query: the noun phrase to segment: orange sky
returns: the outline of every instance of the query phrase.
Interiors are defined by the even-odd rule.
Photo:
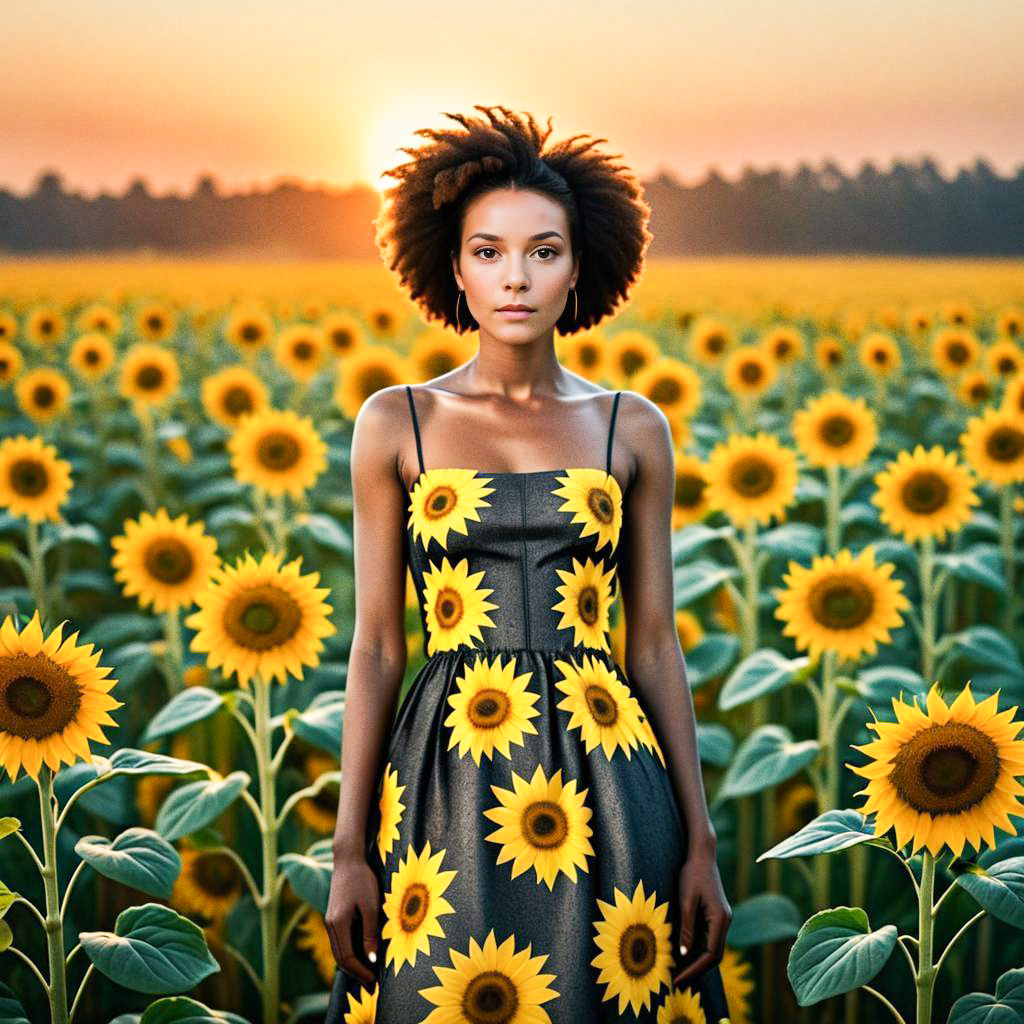
[[[450,124],[441,111],[470,112],[474,103],[503,104],[553,120],[555,137],[583,132],[602,137],[644,178],[666,169],[684,181],[698,180],[712,164],[731,177],[746,163],[761,167],[832,158],[851,173],[867,157],[886,167],[893,158],[932,154],[946,173],[983,155],[1003,174],[1024,163],[1023,5],[1017,0],[857,0],[720,0],[520,1],[507,8],[458,0],[433,8],[404,0],[355,3],[198,0],[3,0],[4,56],[0,63],[0,184],[24,193],[44,167],[59,170],[72,189],[121,191],[139,173],[159,192],[190,190],[198,174],[207,170],[232,190],[290,177],[344,186],[360,180],[382,189],[381,170],[403,159],[396,147],[415,143],[414,128]]]

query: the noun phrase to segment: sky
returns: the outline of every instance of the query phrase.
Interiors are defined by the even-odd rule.
[[[407,158],[398,148],[424,141],[413,133],[423,127],[458,127],[444,112],[474,113],[473,104],[501,104],[553,123],[552,139],[583,133],[599,138],[644,180],[665,172],[688,184],[702,179],[711,166],[732,179],[746,166],[793,168],[831,158],[851,174],[868,158],[884,169],[894,160],[932,156],[946,175],[982,156],[1005,175],[1024,163],[1024,4],[1017,0],[523,0],[508,5],[466,0],[370,0],[3,0],[3,53],[0,70],[0,186],[27,194],[42,170],[58,170],[67,188],[92,196],[103,190],[119,193],[138,175],[158,194],[190,192],[201,173],[212,173],[227,192],[266,187],[286,178],[342,188],[361,183],[382,190],[393,182],[381,173]]]

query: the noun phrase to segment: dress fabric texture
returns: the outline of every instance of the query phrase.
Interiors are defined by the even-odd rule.
[[[677,990],[670,979],[679,969],[678,883],[688,838],[662,752],[641,698],[609,651],[609,611],[616,594],[617,551],[622,529],[623,494],[610,466],[619,392],[612,401],[605,467],[496,473],[464,468],[425,469],[412,389],[406,388],[421,470],[409,495],[406,550],[428,654],[398,713],[379,767],[367,828],[366,856],[381,888],[376,984],[371,988],[339,968],[335,975],[325,1024],[584,1024],[694,1020],[697,1005],[711,1024],[729,1016],[718,966]]]

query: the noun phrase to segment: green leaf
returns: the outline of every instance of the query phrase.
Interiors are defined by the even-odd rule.
[[[121,748],[113,753],[108,760],[110,770],[129,775],[187,775],[199,772],[208,775],[214,770],[203,763],[132,748]]]
[[[719,767],[725,767],[732,756],[735,746],[734,738],[726,727],[718,723],[705,723],[697,722],[697,734],[699,757],[701,761]]]
[[[748,795],[771,787],[794,775],[813,761],[819,754],[819,743],[813,740],[794,742],[789,730],[781,726],[770,724],[759,728],[749,735],[740,746],[715,798],[716,803],[725,799]]]
[[[1006,581],[1003,571],[1001,551],[998,546],[991,544],[976,544],[962,551],[950,553],[942,553],[935,556],[936,563],[950,571],[956,578],[978,583],[990,589],[1005,593],[1007,589]]]
[[[672,557],[674,566],[680,566],[702,548],[708,544],[735,534],[734,526],[728,524],[717,528],[712,528],[701,522],[688,524],[672,534]]]
[[[891,847],[891,843],[883,837],[876,837],[865,816],[855,809],[834,809],[825,812],[791,835],[760,855],[756,862],[768,859],[781,859],[811,856],[823,853],[833,853],[863,843]]]
[[[112,841],[102,836],[84,836],[75,844],[75,852],[102,875],[158,898],[169,899],[173,885],[181,871],[181,859],[176,849],[155,831],[141,827],[133,827],[124,831]]]
[[[199,926],[164,905],[149,903],[125,909],[117,918],[114,931],[79,932],[79,938],[89,958],[101,972],[124,988],[150,994],[169,994],[187,991],[221,968],[208,949],[204,935]]]
[[[101,649],[105,650],[123,645],[131,641],[152,640],[161,635],[161,623],[156,617],[135,613],[104,614],[97,622],[82,633],[81,643],[91,642]]]
[[[345,692],[340,690],[330,690],[319,693],[310,703],[306,710],[291,719],[291,727],[299,738],[330,754],[337,756],[340,750],[345,704]]]
[[[222,695],[206,687],[200,686],[191,686],[175,695],[150,722],[140,742],[147,744],[162,737],[175,733],[188,726],[212,716],[224,705],[224,699]]]
[[[4,882],[0,881],[0,918],[4,917],[9,909],[20,897],[20,894],[10,889]]]
[[[971,865],[954,881],[967,891],[982,908],[1000,920],[1024,930],[1024,857],[1012,857],[995,863],[986,869],[978,865]]]
[[[770,942],[792,938],[799,933],[802,916],[798,908],[790,898],[776,893],[767,892],[753,896],[734,907],[732,920],[728,932],[728,943],[730,947],[744,949]]]
[[[771,648],[763,648],[756,651],[740,662],[721,689],[718,702],[721,710],[728,710],[744,704],[768,693],[781,689],[793,680],[795,674],[809,665],[810,661],[808,657],[789,659]]]
[[[1024,677],[1024,669],[1021,665],[1016,648],[1009,638],[1001,631],[989,626],[977,625],[954,634],[950,638],[961,651],[974,661],[982,665],[1013,673],[1016,677]]]
[[[4,920],[0,919],[0,953],[4,952],[13,944],[13,933],[9,925]]]
[[[199,1001],[183,996],[173,996],[157,1000],[149,1004],[137,1024],[249,1024],[248,1020],[232,1012],[211,1009]]]
[[[947,1024],[1024,1024],[1024,969],[1014,969],[1005,973],[997,980],[995,996],[984,993],[974,993],[960,997],[953,1005]]]
[[[294,533],[296,537],[302,533],[307,533],[320,546],[343,556],[351,555],[353,549],[351,537],[335,518],[319,514],[307,514],[298,523]]]
[[[0,1020],[5,1024],[29,1024],[25,1011],[14,991],[5,983],[0,980]]]
[[[822,544],[822,532],[820,528],[811,524],[796,522],[783,524],[758,536],[758,546],[775,556],[809,563],[815,555],[821,554]]]
[[[872,932],[866,913],[860,908],[840,907],[821,911],[804,923],[790,951],[787,973],[800,1006],[808,1006],[860,987],[875,977],[889,959],[898,937],[897,927],[889,925]]]
[[[738,655],[740,648],[739,638],[731,633],[714,633],[706,635],[695,647],[684,653],[687,676],[691,690],[701,686],[726,671]]]
[[[869,705],[884,704],[891,705],[892,698],[898,698],[903,693],[926,696],[927,686],[922,676],[914,670],[895,665],[881,665],[865,669],[856,675],[856,690]]]
[[[879,510],[874,506],[864,502],[849,502],[844,505],[840,512],[840,523],[843,528],[856,524],[875,526],[879,521]]]
[[[170,793],[161,806],[155,824],[156,831],[169,840],[177,839],[211,823],[238,798],[243,789],[247,788],[251,780],[247,772],[238,770],[223,778],[204,779],[179,787]]]
[[[279,857],[279,863],[293,889],[300,898],[322,914],[326,914],[333,863],[333,841],[329,838],[315,842],[304,854],[288,853]]]
[[[675,608],[684,608],[721,586],[726,580],[738,577],[740,573],[738,569],[721,566],[711,560],[701,559],[694,562],[677,568],[674,573]]]
[[[20,830],[21,826],[21,822],[18,818],[9,816],[0,817],[0,841],[15,832]]]

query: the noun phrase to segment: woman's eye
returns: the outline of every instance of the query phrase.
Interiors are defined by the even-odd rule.
[[[552,247],[544,246],[535,251],[538,253],[543,252],[548,252],[552,254],[552,258],[558,255],[558,251]],[[492,253],[497,251],[494,247],[486,246],[476,250],[475,254],[479,256],[489,252]]]

